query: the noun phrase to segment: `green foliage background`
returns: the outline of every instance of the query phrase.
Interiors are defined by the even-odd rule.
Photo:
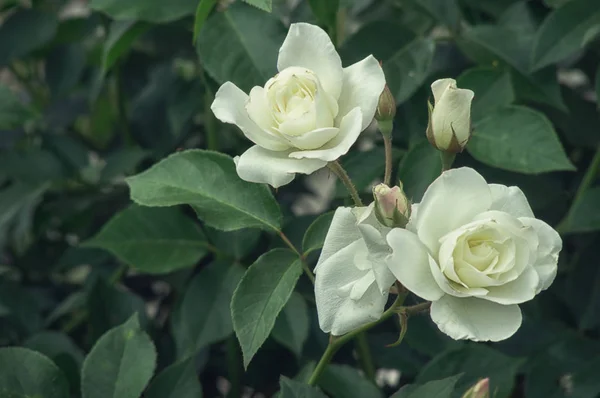
[[[600,339],[600,122],[597,97],[600,90],[600,8],[596,0],[255,0],[239,1],[195,0],[3,0],[0,4],[0,347],[0,397],[167,398],[273,395],[281,388],[280,397],[457,397],[481,377],[490,377],[497,398],[591,398],[599,396]],[[519,186],[528,197],[536,216],[556,227],[564,238],[557,279],[550,289],[523,306],[524,324],[514,337],[497,344],[457,343],[439,332],[427,316],[412,317],[402,346],[386,348],[398,336],[398,325],[390,320],[367,334],[375,368],[400,371],[400,381],[378,380],[377,385],[364,376],[351,344],[346,345],[322,375],[318,389],[304,384],[328,343],[317,324],[312,287],[296,256],[279,238],[285,233],[313,267],[332,215],[293,216],[292,205],[307,195],[316,195],[304,176],[276,191],[238,179],[231,160],[251,145],[235,127],[217,122],[209,108],[219,84],[230,80],[247,92],[275,74],[277,53],[290,22],[318,23],[332,36],[346,66],[372,53],[382,61],[388,84],[398,104],[394,133],[395,179],[401,179],[410,198],[418,202],[428,184],[440,173],[440,159],[425,138],[430,83],[440,77],[455,77],[459,87],[474,89],[472,140],[455,163],[476,168],[490,181]],[[383,148],[378,134],[367,133],[341,161],[366,199],[373,181],[383,174]],[[326,209],[350,203],[339,182]]]

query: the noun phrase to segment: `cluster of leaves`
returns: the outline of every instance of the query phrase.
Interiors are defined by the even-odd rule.
[[[254,392],[285,397],[363,397],[458,397],[480,377],[489,377],[496,397],[596,397],[600,392],[597,372],[600,355],[600,126],[594,81],[600,90],[600,10],[596,0],[314,0],[302,1],[266,0],[228,1],[206,0],[4,0],[0,5],[0,346],[0,391],[1,397],[98,398],[251,396]],[[556,226],[565,239],[557,280],[550,289],[524,306],[524,326],[509,341],[488,345],[453,341],[440,333],[426,316],[411,317],[403,345],[386,349],[397,335],[399,326],[390,321],[368,333],[372,361],[380,376],[399,370],[402,386],[381,376],[377,387],[368,371],[361,373],[350,344],[341,350],[319,379],[320,390],[304,384],[327,344],[327,336],[318,329],[311,282],[304,276],[298,256],[281,242],[285,235],[311,265],[315,262],[332,215],[294,217],[293,205],[314,193],[304,177],[277,191],[239,180],[231,158],[250,145],[236,129],[217,122],[209,109],[218,84],[230,80],[246,91],[275,74],[277,52],[289,22],[319,23],[333,36],[345,66],[372,53],[382,61],[388,84],[398,104],[394,133],[396,175],[413,201],[418,202],[428,184],[440,173],[439,155],[425,140],[429,84],[439,77],[457,77],[459,87],[474,89],[472,140],[456,164],[477,168],[489,181],[519,186],[525,191],[537,216]],[[373,182],[383,174],[383,149],[377,135],[365,132],[362,139],[369,145],[359,145],[341,161],[366,198]],[[339,182],[326,206],[331,209],[348,202]]]

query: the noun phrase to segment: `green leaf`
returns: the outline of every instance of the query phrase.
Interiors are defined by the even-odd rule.
[[[33,110],[29,107],[21,102],[17,96],[7,87],[1,84],[0,85],[0,130],[12,130],[21,127],[26,121],[34,116]]]
[[[122,325],[112,329],[102,336],[89,353],[84,362],[82,370],[82,398],[138,398],[141,394],[152,376],[156,365],[156,350],[150,338],[140,328],[137,315],[135,315]]]
[[[177,349],[177,358],[186,358],[192,356],[202,348],[226,338],[233,332],[233,327],[230,312],[230,304],[233,293],[244,273],[244,269],[240,265],[216,262],[203,269],[192,280],[186,290],[181,303],[176,308],[171,320],[171,325]]]
[[[213,9],[217,2],[217,0],[200,0],[196,9],[194,24],[193,43],[196,43],[199,34],[204,24],[210,13]]]
[[[569,112],[562,97],[561,87],[558,81],[555,68],[550,67],[541,70],[533,74],[526,75],[516,71],[511,71],[511,76],[517,100],[528,101],[550,105],[563,112]]]
[[[415,6],[424,11],[440,22],[444,24],[453,31],[457,31],[460,27],[462,16],[460,8],[456,1],[457,0],[410,0],[408,3]]]
[[[207,254],[207,246],[206,237],[199,226],[187,217],[181,214],[177,208],[150,208],[136,205],[132,205],[126,209],[118,213],[109,221],[105,224],[100,232],[84,244],[84,246],[102,248],[111,252],[121,260],[139,270],[149,273],[167,273],[183,268],[192,267],[203,257]]]
[[[103,72],[105,73],[111,69],[118,59],[128,51],[135,40],[142,34],[148,30],[149,25],[145,23],[132,20],[121,21],[117,20],[112,22],[109,28],[109,32],[103,49],[102,64]]]
[[[196,371],[194,357],[190,359],[176,363],[168,367],[158,374],[151,384],[148,387],[144,397],[147,398],[202,398],[203,392]]]
[[[0,392],[2,397],[11,398],[31,398],[35,397],[46,398],[62,398],[69,397],[69,387],[64,375],[56,365],[48,358],[36,352],[29,349],[18,347],[9,347],[7,348],[0,348]]]
[[[49,55],[45,64],[45,76],[51,92],[53,96],[62,96],[66,94],[78,83],[84,69],[86,60],[85,48],[79,43],[75,43],[56,47]]]
[[[232,256],[236,259],[242,259],[253,251],[261,237],[261,231],[256,229],[241,229],[239,230],[226,232],[207,227],[205,229],[210,241],[219,250],[227,255]]]
[[[595,89],[597,98],[600,98],[600,65],[599,65],[596,71],[595,78]],[[600,103],[599,104],[598,102],[597,107],[600,107]],[[1,110],[1,106],[0,108]]]
[[[138,20],[156,23],[167,23],[181,18],[185,16],[193,14],[198,0],[171,0],[167,1],[161,0],[92,0],[88,3],[92,9],[105,13],[117,20]]]
[[[285,306],[277,318],[272,331],[273,338],[279,343],[289,349],[300,358],[302,354],[302,349],[304,344],[308,337],[309,333],[310,320],[306,303],[302,296],[298,293],[294,292]]]
[[[148,157],[149,153],[148,151],[135,147],[129,148],[121,148],[111,152],[111,153],[104,158],[105,164],[101,171],[100,176],[100,181],[110,181],[118,177],[127,175],[133,172],[138,164],[143,160]]]
[[[408,198],[413,202],[419,202],[428,186],[440,175],[442,166],[439,151],[432,146],[427,140],[423,141],[411,148],[401,161],[398,170],[398,177]]]
[[[243,0],[247,3],[262,10],[270,13],[272,10],[272,0]]]
[[[303,251],[305,256],[314,251],[322,248],[328,231],[330,226],[335,212],[331,211],[332,212],[325,213],[321,215],[309,226],[304,235],[302,243]]]
[[[284,376],[281,376],[280,381],[280,398],[328,398],[318,388],[311,386],[303,382],[299,382],[288,378]]]
[[[205,23],[198,37],[196,44],[196,49],[206,71],[220,84],[230,80],[244,91],[248,92],[254,86],[263,86],[268,79],[275,75],[278,50],[284,40],[285,30],[280,21],[271,15],[238,2],[229,7],[226,11],[213,14]]]
[[[308,0],[309,4],[315,16],[320,23],[332,29],[336,29],[336,24],[337,14],[339,6],[339,0],[331,0],[327,1],[315,0]]]
[[[210,226],[226,231],[255,227],[278,231],[280,227],[281,214],[277,203],[266,186],[243,181],[238,176],[232,159],[226,155],[215,152],[202,150],[188,150],[171,155],[144,172],[126,180],[130,187],[132,199],[139,204],[146,206],[172,206],[182,204],[190,204],[202,220]]]
[[[235,291],[231,303],[231,311],[234,328],[242,349],[244,365],[246,368],[255,354],[270,334],[278,315],[287,302],[291,295],[302,270],[300,261],[296,255],[289,250],[275,249],[261,256],[249,267]]]
[[[372,383],[363,377],[356,368],[346,365],[333,365],[329,364],[319,379],[318,383],[321,388],[334,398],[361,397],[377,398],[383,396],[380,390]]]
[[[509,357],[487,346],[470,344],[443,352],[428,363],[421,371],[416,380],[419,384],[456,375],[465,372],[457,383],[452,397],[457,398],[480,379],[490,377],[490,391],[495,391],[495,398],[509,398],[515,382],[515,377],[522,364],[522,360]]]
[[[0,26],[0,65],[5,65],[14,59],[22,57],[50,42],[56,33],[58,22],[56,15],[40,11],[36,9],[20,9],[8,17]]]
[[[544,21],[540,27],[535,38],[532,55],[532,65],[535,70],[562,60],[574,54],[600,34],[600,9],[596,0],[573,0],[553,11]]]
[[[561,170],[576,170],[566,155],[551,123],[543,114],[529,108],[518,106],[510,106],[499,110],[489,115],[475,124],[473,134],[468,144],[467,149],[472,156],[483,163],[502,169],[530,174]]]
[[[593,187],[593,188],[586,190],[578,201],[573,204],[573,208],[570,212],[565,224],[561,232],[570,233],[577,233],[590,232],[600,230],[600,187]]]
[[[427,398],[431,397],[440,398],[451,398],[456,383],[462,375],[458,375],[439,380],[432,381],[419,385],[412,384],[405,386],[389,398]]]
[[[472,103],[471,113],[473,121],[477,121],[485,117],[492,111],[511,104],[515,101],[515,96],[511,81],[510,73],[497,68],[491,68],[477,67],[469,69],[459,76],[457,80],[457,86],[461,88],[470,89],[476,93]]]

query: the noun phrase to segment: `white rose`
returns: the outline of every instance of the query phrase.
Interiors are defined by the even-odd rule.
[[[390,229],[378,223],[371,203],[370,207],[357,207],[353,208],[341,207],[336,210],[315,270],[315,294],[319,323],[322,330],[333,335],[342,335],[370,322],[378,320],[383,312],[390,287],[396,280],[387,267],[386,259],[392,253],[384,238]]]
[[[355,142],[360,134],[372,121],[385,81],[383,71],[374,57],[370,56],[346,68],[342,68],[341,60],[327,34],[319,27],[304,23],[291,24],[287,37],[279,51],[278,66],[279,73],[268,81],[264,87],[253,87],[249,96],[229,81],[224,83],[217,92],[211,108],[216,117],[224,122],[236,124],[255,145],[235,159],[239,176],[246,181],[270,184],[276,188],[292,181],[296,173],[309,174],[344,155]]]
[[[460,168],[445,172],[427,189],[421,202],[414,206],[407,230],[394,229],[386,236],[393,253],[388,263],[392,272],[404,286],[422,298],[432,301],[431,316],[441,331],[455,339],[469,339],[477,341],[496,341],[506,339],[516,332],[523,320],[518,304],[530,300],[541,291],[549,287],[556,275],[558,256],[563,243],[557,232],[545,223],[535,218],[523,193],[519,188],[487,183],[481,175],[469,168]]]
[[[469,140],[471,131],[471,103],[474,97],[474,92],[470,90],[457,88],[455,80],[448,78],[436,80],[431,86],[435,103],[432,110],[430,108],[430,118],[429,125],[427,129],[427,137],[431,144],[440,150],[456,153],[461,152]]]

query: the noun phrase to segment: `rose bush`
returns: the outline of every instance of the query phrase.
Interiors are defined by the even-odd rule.
[[[561,238],[555,230],[545,223],[535,218],[525,196],[519,188],[487,183],[474,169],[460,168],[445,172],[429,186],[420,203],[415,205],[407,229],[394,229],[386,236],[393,253],[388,262],[391,271],[406,288],[424,299],[432,301],[431,316],[441,331],[456,339],[469,339],[479,341],[498,341],[512,336],[521,325],[522,317],[518,304],[530,300],[541,291],[549,287],[556,275],[558,255],[562,247]]]
[[[327,33],[317,26],[305,23],[291,24],[287,37],[280,49],[277,66],[279,73],[268,81],[264,87],[253,87],[248,96],[232,82],[226,82],[219,88],[211,108],[217,118],[224,122],[237,125],[255,145],[235,159],[238,175],[249,182],[267,183],[274,187],[282,186],[292,181],[296,173],[310,174],[347,153],[360,134],[372,122],[381,93],[385,85],[385,78],[377,60],[371,55],[346,68],[342,68],[341,59]]]

